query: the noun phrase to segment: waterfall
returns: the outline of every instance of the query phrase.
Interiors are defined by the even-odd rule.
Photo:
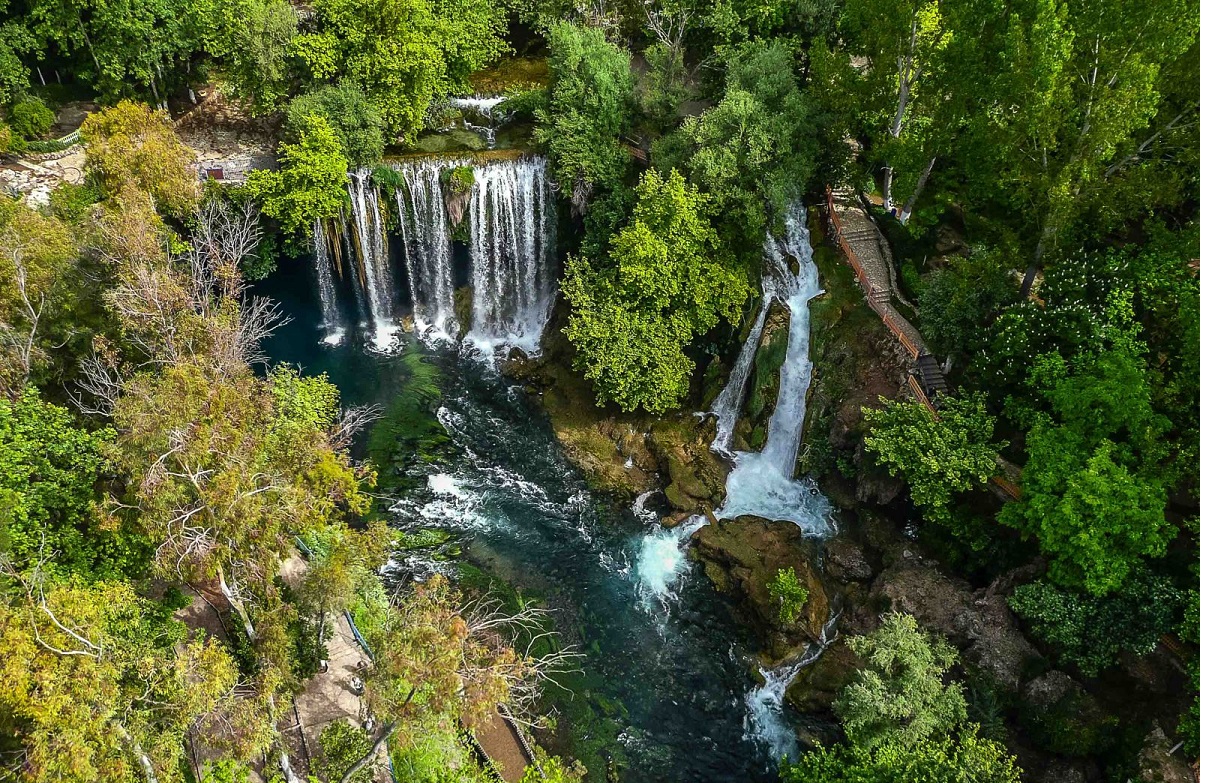
[[[467,342],[489,357],[499,349],[517,347],[535,354],[553,306],[556,279],[553,201],[544,157],[472,163],[464,159],[428,158],[394,164],[403,182],[393,195],[399,222],[410,299],[419,331],[453,339],[462,328],[468,327]],[[350,219],[343,228],[350,256],[358,260],[356,298],[372,330],[373,348],[386,351],[397,344],[394,285],[380,193],[366,168],[349,175],[348,191],[352,204]],[[459,324],[456,314],[453,233],[441,178],[443,171],[472,165],[474,180],[467,200],[472,310],[469,324]]]
[[[762,282],[763,297],[760,309],[750,332],[742,347],[725,386],[709,410],[716,418],[716,435],[712,445],[713,450],[722,453],[729,453],[734,429],[740,413],[746,387],[765,321],[775,294],[773,278],[765,276]]]
[[[808,535],[821,535],[830,531],[829,505],[810,480],[793,481],[804,416],[806,396],[812,377],[812,364],[809,357],[810,323],[808,301],[821,293],[809,238],[806,211],[797,204],[791,206],[786,217],[787,234],[783,244],[769,236],[765,242],[765,254],[773,272],[777,297],[784,301],[791,313],[786,356],[780,371],[780,389],[775,409],[769,420],[767,441],[761,453],[742,452],[735,456],[735,467],[727,478],[726,500],[717,517],[725,519],[748,514],[770,519],[793,521]],[[796,276],[790,273],[785,250],[797,260],[799,267]]]
[[[324,335],[322,342],[329,345],[338,345],[343,339],[345,331],[342,327],[337,295],[332,270],[333,261],[329,242],[321,220],[315,219],[313,237],[315,252],[315,266],[317,278]]]
[[[537,350],[541,335],[552,309],[555,274],[553,263],[553,225],[545,158],[531,158],[513,162],[492,163],[474,168],[475,179],[469,208],[473,305],[471,329],[467,339],[489,355],[500,346],[517,346],[531,353]]]
[[[840,615],[835,613],[822,629],[820,644],[811,646],[799,659],[774,668],[759,668],[765,683],[749,691],[745,699],[748,713],[744,723],[746,730],[746,737],[767,746],[773,761],[778,762],[786,756],[796,762],[797,743],[795,733],[785,720],[783,709],[783,701],[788,688],[802,669],[816,661],[833,640],[832,634]]]
[[[393,303],[393,283],[389,265],[388,250],[377,188],[371,183],[369,170],[359,170],[349,176],[349,194],[351,199],[355,242],[366,303],[373,328],[372,346],[378,350],[389,350],[396,342],[398,327],[394,320]]]
[[[417,331],[424,332],[429,329],[446,338],[456,336],[458,329],[454,306],[453,258],[446,206],[440,180],[441,171],[449,165],[433,159],[417,160],[396,166],[407,187],[395,191],[406,268]]]

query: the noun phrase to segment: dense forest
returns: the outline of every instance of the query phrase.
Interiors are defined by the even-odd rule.
[[[241,781],[680,781],[1078,783],[1199,779],[1199,9],[1190,0],[643,0],[228,0],[0,0],[0,502],[0,781]]]

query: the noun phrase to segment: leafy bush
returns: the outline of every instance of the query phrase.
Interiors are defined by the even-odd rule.
[[[40,138],[46,134],[54,123],[55,115],[40,98],[32,96],[27,96],[10,108],[8,115],[8,123],[14,133],[23,138],[31,140]]]
[[[440,175],[440,180],[450,194],[457,195],[470,191],[474,185],[475,177],[473,168],[470,164],[443,170]]]
[[[779,624],[787,626],[796,621],[809,598],[809,591],[801,584],[795,570],[791,568],[778,569],[776,576],[766,585],[777,607]]]
[[[339,781],[346,771],[370,750],[373,742],[365,732],[341,719],[337,719],[324,728],[319,737],[319,743],[322,750],[323,759],[320,765],[320,776],[322,780]],[[355,783],[372,783],[374,776],[373,765],[366,765],[351,779]]]
[[[1087,676],[1094,676],[1115,663],[1122,652],[1144,655],[1155,649],[1161,635],[1173,629],[1186,602],[1185,595],[1167,578],[1145,571],[1131,578],[1118,593],[1099,598],[1041,581],[1018,587],[1009,600],[1010,605],[1028,624],[1034,634],[1054,647],[1062,664],[1076,666]]]
[[[910,487],[911,499],[928,519],[942,523],[951,519],[950,502],[953,494],[971,489],[975,481],[984,482],[995,472],[997,451],[1004,445],[993,441],[994,418],[985,411],[985,395],[977,394],[964,397],[944,397],[940,399],[938,419],[922,403],[886,401],[883,410],[864,408],[864,415],[871,427],[864,444],[876,454],[878,464],[888,465],[891,474],[903,476]]]
[[[344,155],[354,167],[368,166],[380,160],[385,148],[384,122],[378,109],[358,87],[346,81],[336,85],[325,85],[293,99],[287,108],[284,127],[287,139],[292,142],[298,142],[308,130],[307,118],[314,116],[322,117],[336,133]]]
[[[100,201],[103,195],[100,188],[89,180],[78,186],[64,181],[50,193],[49,203],[52,214],[67,223],[76,224],[80,222],[91,207]]]
[[[548,91],[542,87],[515,91],[508,94],[505,98],[496,108],[496,113],[507,117],[512,120],[527,121],[535,120],[538,111],[548,107]]]

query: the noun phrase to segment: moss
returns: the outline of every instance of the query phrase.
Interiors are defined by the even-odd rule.
[[[455,195],[471,191],[475,181],[474,168],[470,165],[462,165],[453,168],[445,169],[440,172],[440,179],[448,194]]]
[[[470,74],[469,81],[475,93],[483,95],[494,95],[515,92],[528,88],[546,86],[550,80],[550,71],[546,58],[530,57],[513,57],[502,59],[493,66]]]
[[[468,333],[472,320],[473,300],[472,289],[468,286],[464,286],[454,291],[454,313],[460,328],[459,339]],[[468,226],[468,222],[464,220],[462,225]],[[453,238],[458,239],[456,229]],[[464,241],[468,241],[468,236]]]

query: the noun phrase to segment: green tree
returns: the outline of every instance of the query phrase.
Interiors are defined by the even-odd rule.
[[[548,106],[537,108],[535,138],[549,149],[552,162],[553,178],[581,215],[585,212],[594,190],[615,188],[622,179],[628,164],[628,155],[620,145],[620,137],[628,126],[634,81],[629,67],[630,53],[607,41],[601,30],[560,21],[549,29],[551,82]]]
[[[1055,353],[1038,359],[1031,382],[1051,408],[1037,414],[1027,437],[1028,459],[1022,474],[1022,499],[1003,508],[999,520],[1020,530],[1025,537],[1033,537],[1050,557],[1050,578],[1060,585],[1082,589],[1101,597],[1122,586],[1143,557],[1161,556],[1176,530],[1165,518],[1166,494],[1169,472],[1163,464],[1168,450],[1163,438],[1170,423],[1152,410],[1148,384],[1132,332],[1115,337],[1115,347],[1100,354],[1083,354],[1068,362]]]
[[[208,15],[205,4],[183,0],[118,0],[112,3],[93,0],[34,0],[29,4],[28,27],[43,48],[47,42],[76,61],[77,73],[109,99],[149,92],[156,104],[164,104],[172,88],[180,86],[182,73],[201,46],[203,32]]]
[[[280,169],[276,171],[258,170],[249,175],[247,185],[248,192],[261,203],[263,212],[279,221],[285,231],[297,235],[309,234],[316,220],[336,218],[348,203],[347,186],[348,160],[344,155],[339,136],[327,121],[320,116],[310,115],[303,120],[298,143],[281,143],[279,153]]]
[[[751,42],[735,48],[726,57],[726,90],[719,104],[697,117],[686,119],[680,131],[655,149],[655,161],[662,169],[681,164],[693,183],[712,196],[737,252],[754,257],[767,229],[779,233],[786,207],[803,193],[814,172],[818,146],[808,97],[798,86],[792,52],[784,42]]]
[[[313,6],[319,22],[319,32],[305,33],[295,39],[294,51],[307,65],[315,80],[343,79],[359,86],[378,108],[387,128],[407,143],[413,143],[424,122],[425,113],[433,102],[457,90],[468,89],[468,74],[488,64],[505,50],[503,6],[484,0],[388,0],[385,4],[363,0],[320,0]]]
[[[708,200],[674,171],[665,179],[653,170],[644,174],[637,188],[637,203],[630,221],[613,237],[607,262],[596,269],[584,258],[571,258],[562,288],[573,309],[566,333],[577,351],[576,362],[594,384],[600,403],[613,400],[625,410],[643,409],[662,413],[676,404],[686,395],[693,362],[682,352],[694,336],[705,333],[723,318],[737,324],[750,288],[719,247],[718,236],[705,217]]]
[[[809,592],[800,582],[795,570],[791,568],[779,569],[767,586],[770,594],[777,607],[777,616],[781,626],[788,626],[795,622],[808,600]]]
[[[1017,299],[1017,288],[1008,275],[1009,263],[1002,253],[979,249],[969,256],[949,256],[946,266],[923,276],[924,285],[919,298],[920,330],[929,347],[939,356],[948,356],[965,365],[973,355],[987,348],[991,337],[990,328],[1001,311]]]
[[[788,765],[782,770],[781,783],[896,783],[907,780],[935,783],[1020,783],[1021,771],[1002,744],[978,735],[974,728],[963,729],[955,739],[924,740],[911,745],[889,744],[870,750],[849,746],[816,750],[806,754],[798,764]]]
[[[194,723],[216,713],[232,695],[238,672],[232,659],[213,639],[187,638],[182,624],[165,618],[160,608],[137,596],[127,583],[115,582],[87,586],[45,584],[41,575],[7,572],[11,598],[0,606],[0,731],[19,740],[22,758],[15,779],[32,783],[43,781],[141,783],[147,780],[181,781],[186,733]]]
[[[196,205],[199,195],[197,180],[189,165],[193,163],[193,153],[179,138],[166,111],[151,109],[145,105],[123,100],[115,106],[89,115],[80,128],[80,136],[87,146],[86,165],[88,173],[95,177],[110,197],[130,186],[150,195],[157,208],[177,216],[184,216]]]
[[[1183,606],[1187,603],[1186,596],[1166,578],[1144,570],[1132,575],[1118,592],[1099,598],[1055,586],[1046,582],[1036,582],[1019,586],[1009,599],[1012,609],[1027,622],[1032,632],[1055,648],[1062,664],[1076,666],[1088,677],[1095,677],[1104,669],[1114,664],[1120,654],[1126,651],[1139,656],[1147,655],[1155,649],[1161,635],[1172,630]]]
[[[103,515],[98,513],[101,481],[114,472],[105,451],[115,436],[111,429],[90,432],[76,426],[67,410],[42,401],[35,389],[28,388],[14,400],[0,399],[0,550],[18,570],[27,570],[45,558],[44,571],[58,575],[112,578],[138,571],[148,553],[142,541],[130,530],[107,525]]]
[[[942,523],[951,520],[950,504],[953,494],[971,489],[975,482],[986,482],[995,471],[997,454],[1002,445],[993,441],[994,419],[985,411],[985,395],[940,397],[937,416],[921,403],[913,401],[899,402],[885,400],[883,409],[862,409],[870,428],[864,444],[875,453],[878,463],[888,465],[891,473],[902,476],[909,484],[912,500],[928,519]]]
[[[222,77],[235,96],[245,101],[256,114],[271,112],[278,107],[287,94],[291,79],[291,60],[294,39],[298,31],[298,14],[286,0],[236,0],[215,5],[211,32],[212,38],[206,49],[219,61]]]
[[[322,118],[337,134],[344,155],[353,167],[367,167],[381,160],[385,144],[382,118],[377,109],[357,87],[346,82],[336,86],[327,85],[292,99],[286,112],[285,129],[287,139],[292,142],[300,141],[309,128],[308,120],[312,115]]]
[[[852,743],[859,748],[870,750],[899,747],[910,748],[924,742],[941,740],[965,720],[967,707],[961,684],[944,684],[944,674],[957,660],[956,650],[941,638],[933,638],[919,629],[913,616],[891,612],[871,635],[848,637],[847,644],[866,664],[841,692],[833,705]]]
[[[59,220],[36,212],[13,200],[3,199],[0,203],[0,393],[11,398],[17,397],[31,377],[38,375],[52,363],[51,347],[68,342],[85,324],[78,311],[77,268],[78,252],[70,230]]]

